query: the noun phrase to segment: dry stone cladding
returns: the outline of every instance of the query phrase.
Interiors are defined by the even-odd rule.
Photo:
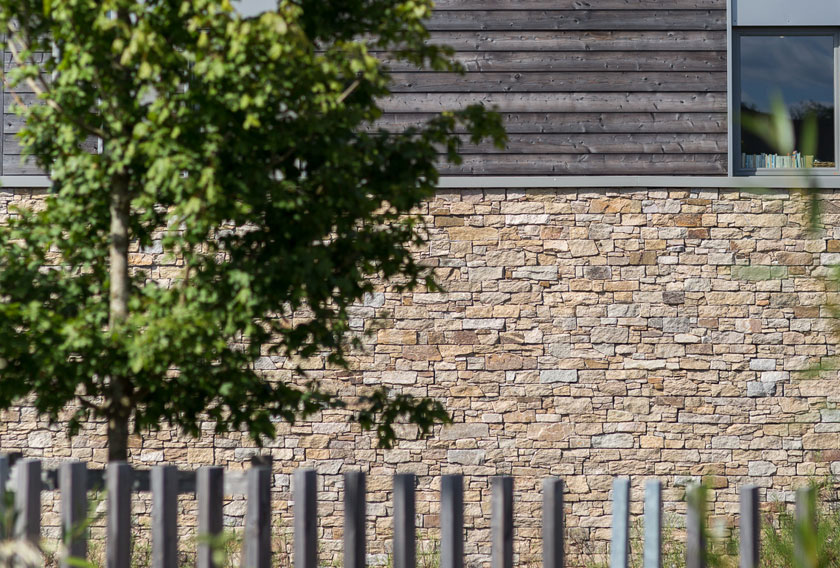
[[[418,474],[418,515],[421,538],[434,540],[437,534],[439,474],[465,473],[469,562],[485,563],[489,553],[489,475],[515,475],[517,562],[532,563],[539,559],[540,483],[545,476],[562,476],[568,484],[567,513],[574,556],[602,552],[609,530],[609,495],[613,476],[633,476],[633,513],[641,513],[642,478],[657,476],[665,482],[666,516],[681,511],[685,483],[704,477],[712,487],[712,513],[722,522],[731,522],[738,506],[736,488],[749,482],[762,487],[764,499],[790,501],[791,490],[814,477],[840,473],[840,383],[836,373],[816,377],[803,372],[836,351],[824,276],[840,259],[840,200],[827,193],[823,219],[828,228],[818,235],[808,232],[803,201],[785,192],[759,195],[726,190],[444,190],[423,206],[431,242],[417,254],[434,269],[446,292],[397,293],[382,288],[354,310],[352,325],[357,332],[370,332],[348,371],[326,368],[322,358],[305,362],[310,374],[347,397],[364,391],[367,385],[386,384],[404,392],[441,399],[452,413],[455,424],[422,441],[407,427],[404,440],[391,450],[377,450],[373,437],[348,423],[345,412],[324,412],[309,421],[279,426],[280,436],[260,451],[242,433],[214,437],[209,423],[202,438],[190,441],[170,429],[132,439],[131,460],[140,467],[170,462],[191,468],[210,463],[241,469],[256,452],[273,455],[277,524],[287,531],[290,524],[290,473],[299,466],[316,467],[323,476],[320,509],[324,562],[340,558],[342,471],[359,468],[368,472],[372,562],[386,562],[390,530],[390,475],[398,471]],[[31,406],[24,404],[2,414],[0,448],[55,460],[73,457],[101,465],[106,455],[103,425],[91,425],[69,442],[60,427],[37,417]],[[133,264],[163,282],[179,276],[155,248],[134,254]],[[292,381],[291,362],[268,355],[255,363],[268,376]],[[12,202],[33,199],[27,191],[0,190],[0,213]],[[228,523],[241,523],[242,502],[230,501]]]

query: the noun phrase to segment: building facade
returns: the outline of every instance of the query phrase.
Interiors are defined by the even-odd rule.
[[[423,206],[431,237],[420,257],[434,269],[446,293],[398,293],[383,286],[354,311],[354,329],[371,332],[347,371],[332,369],[317,357],[305,365],[311,374],[347,396],[373,383],[444,401],[456,423],[421,441],[409,427],[394,450],[378,450],[373,436],[348,423],[342,411],[325,412],[308,421],[280,426],[280,437],[258,451],[243,434],[188,439],[169,429],[132,440],[131,459],[135,464],[222,465],[241,468],[255,452],[273,455],[278,524],[289,526],[290,473],[299,466],[316,467],[323,475],[321,530],[325,554],[339,558],[341,472],[360,468],[369,473],[369,518],[375,561],[387,562],[391,473],[418,473],[418,525],[425,540],[436,540],[439,474],[465,473],[469,560],[477,565],[489,559],[489,475],[515,475],[518,562],[539,562],[540,482],[547,475],[565,478],[571,554],[586,563],[604,550],[609,528],[609,493],[614,475],[633,478],[634,512],[640,512],[643,478],[656,476],[665,482],[666,516],[682,510],[685,483],[703,478],[711,486],[713,523],[731,524],[738,507],[737,487],[750,483],[760,486],[764,500],[791,501],[793,489],[815,478],[840,474],[840,383],[837,372],[809,373],[837,353],[830,266],[840,263],[840,183],[837,103],[840,91],[840,3],[803,0],[795,15],[778,0],[597,0],[441,0],[431,21],[432,41],[452,45],[468,72],[461,76],[394,67],[394,95],[384,102],[384,124],[398,129],[450,109],[480,101],[499,107],[511,138],[507,150],[466,146],[464,164],[445,169],[437,195]],[[25,405],[3,414],[0,448],[34,457],[105,461],[104,425],[90,425],[72,441]],[[0,215],[14,202],[37,199],[50,181],[16,155],[14,115],[3,119],[3,161]],[[768,114],[779,92],[794,119],[795,143],[783,154],[739,126],[742,113]],[[791,188],[801,186],[805,165],[823,196],[822,230],[809,230],[807,201]],[[165,280],[176,274],[154,250],[136,251],[133,262]],[[255,363],[266,375],[294,381],[292,363],[266,356]],[[816,150],[799,137],[807,115],[815,115],[820,133]],[[230,502],[230,523],[236,523],[242,503]]]

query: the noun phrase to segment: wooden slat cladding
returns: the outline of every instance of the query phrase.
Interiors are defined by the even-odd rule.
[[[726,0],[436,0],[435,9],[439,11],[454,10],[594,10],[625,10],[648,9],[688,10],[724,10],[726,6]]]
[[[726,127],[727,113],[648,113],[644,112],[630,113],[584,113],[522,112],[520,113],[503,113],[502,117],[506,124],[508,134],[607,133],[721,133],[721,129]],[[380,128],[393,132],[399,132],[408,127],[417,127],[437,115],[433,113],[388,113],[370,129]]]
[[[460,63],[467,72],[526,72],[571,71],[580,72],[595,71],[599,72],[630,71],[726,71],[726,52],[674,51],[629,53],[625,51],[604,51],[593,53],[578,51],[537,51],[491,52],[472,51],[456,53],[454,59]],[[384,61],[393,72],[415,71],[419,70],[410,64],[383,57]]]
[[[515,30],[547,31],[576,30],[602,30],[606,31],[619,30],[726,30],[725,11],[721,10],[555,10],[457,10],[457,11],[435,11],[428,23],[428,29],[435,31],[456,31],[479,30],[492,31]]]
[[[426,92],[431,93],[454,92],[574,92],[586,91],[595,92],[611,92],[638,91],[661,92],[686,91],[692,88],[700,92],[724,92],[726,85],[726,72],[653,72],[649,73],[627,72],[571,72],[567,73],[535,72],[510,72],[506,73],[490,72],[468,73],[460,76],[449,73],[422,72],[418,73],[393,73],[391,86],[393,93],[410,92]]]
[[[529,175],[726,175],[726,156],[719,154],[650,154],[634,153],[630,154],[533,154],[524,155],[508,154],[464,155],[462,165],[458,166],[441,163],[440,174],[453,176],[466,175],[516,176]]]
[[[429,43],[437,45],[448,45],[458,51],[477,51],[484,52],[507,51],[584,51],[588,52],[607,51],[624,51],[630,54],[647,51],[726,51],[726,31],[582,31],[568,30],[561,33],[555,31],[520,31],[449,31],[431,33]]]
[[[462,0],[439,0],[429,23],[432,44],[453,46],[466,74],[424,72],[380,54],[391,70],[393,95],[381,102],[386,115],[372,127],[397,132],[406,127],[419,125],[443,109],[458,109],[478,102],[500,110],[511,138],[505,151],[486,145],[464,145],[462,166],[441,165],[444,175],[612,175],[629,174],[719,175],[726,173],[726,0]]]

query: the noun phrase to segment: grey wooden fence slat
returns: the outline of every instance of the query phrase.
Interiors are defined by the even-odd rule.
[[[543,568],[563,568],[564,564],[564,485],[562,480],[557,478],[550,478],[543,481],[543,513],[542,526]]]
[[[298,469],[294,474],[294,568],[318,568],[317,514],[317,474],[315,470],[309,469]]]
[[[393,481],[394,501],[394,511],[393,564],[394,568],[416,568],[416,537],[415,514],[415,485],[416,479],[414,473],[396,474]]]
[[[441,509],[440,514],[441,536],[441,545],[440,568],[464,568],[464,534],[463,505],[464,501],[463,482],[463,476],[458,475],[444,475],[441,479]]]
[[[749,485],[741,488],[740,495],[740,568],[758,568],[760,556],[760,542],[759,487]]]
[[[7,510],[7,497],[9,489],[8,485],[9,481],[10,467],[10,457],[5,453],[0,456],[0,539],[6,540],[10,537],[12,532],[11,521],[11,512]]]
[[[218,568],[213,558],[213,545],[216,539],[222,534],[223,526],[224,469],[220,467],[200,467],[197,472],[198,526],[198,533],[199,539],[197,557],[197,568]]]
[[[250,467],[247,476],[247,504],[245,524],[243,563],[243,568],[270,568],[271,562],[271,551],[270,532],[271,526],[270,491],[271,469],[266,466]]]
[[[645,485],[644,520],[643,563],[643,568],[662,568],[662,489],[661,482],[657,480],[648,480]]]
[[[85,523],[87,514],[87,463],[76,461],[69,461],[61,464],[59,470],[61,521],[65,550],[61,562],[61,568],[70,568],[71,565],[67,558],[86,559],[87,551],[87,539]]]
[[[816,544],[816,511],[815,504],[816,494],[813,487],[804,487],[796,490],[795,501],[794,559],[796,567],[809,568],[816,566],[815,550],[812,549]]]
[[[178,568],[178,540],[177,525],[178,503],[177,491],[178,471],[176,465],[155,466],[151,471],[152,499],[152,564],[154,568]]]
[[[686,568],[705,568],[706,561],[705,548],[704,519],[705,512],[702,497],[704,489],[700,484],[692,484],[687,489],[686,537]]]
[[[626,478],[616,478],[613,483],[612,518],[612,536],[610,550],[610,568],[627,568],[629,559],[629,513],[630,491],[630,480]]]
[[[130,568],[131,514],[131,498],[132,468],[126,462],[110,462],[106,470],[107,512],[106,568]]]
[[[344,568],[365,568],[365,527],[366,515],[365,474],[361,471],[349,471],[344,474]]]
[[[16,538],[25,540],[37,546],[40,540],[41,490],[41,460],[27,459],[18,464],[17,477],[17,486],[15,494],[15,534]]]
[[[492,478],[492,496],[491,503],[492,513],[491,518],[492,568],[513,568],[513,478],[508,476],[498,476]]]

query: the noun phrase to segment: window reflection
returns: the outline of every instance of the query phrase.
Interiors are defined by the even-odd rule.
[[[783,156],[763,140],[742,126],[741,131],[741,166],[746,169],[765,168],[835,167],[834,50],[834,36],[792,35],[756,36],[743,35],[740,39],[740,87],[742,116],[768,116],[771,111],[771,102],[774,96],[781,96],[793,121],[796,134],[796,149],[791,155]],[[802,155],[800,137],[804,120],[809,113],[816,114],[818,125],[818,143],[815,155]]]

